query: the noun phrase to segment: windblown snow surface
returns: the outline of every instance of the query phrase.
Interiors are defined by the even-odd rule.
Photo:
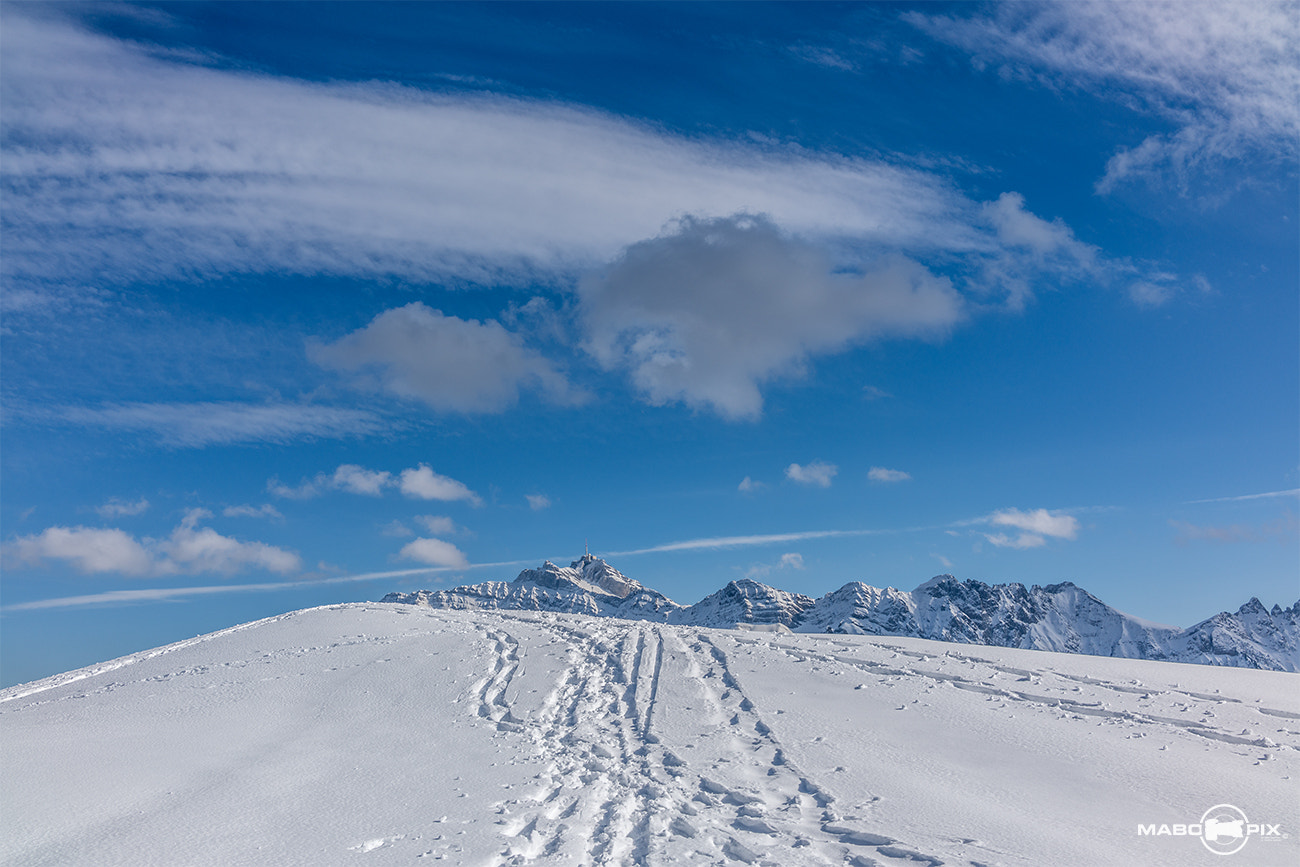
[[[1288,865],[1300,863],[1296,834],[1300,767],[1300,685],[1297,674],[946,643],[911,638],[712,629],[547,612],[452,610],[370,602],[310,609],[271,618],[0,692],[0,861],[7,865],[373,865],[445,862],[470,865],[556,864],[977,865]],[[1139,835],[1137,826],[1197,823],[1209,807],[1227,803],[1287,835],[1249,840],[1239,854],[1219,857],[1194,836]]]

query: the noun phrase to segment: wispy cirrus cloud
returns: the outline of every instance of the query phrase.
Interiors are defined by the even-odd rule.
[[[1241,502],[1262,499],[1285,498],[1300,497],[1300,488],[1251,494],[1203,499],[1188,501],[1188,504],[1197,504],[1231,502]]]
[[[223,508],[222,514],[226,517],[238,517],[265,518],[277,520],[283,520],[284,516],[274,506],[267,504],[257,507],[245,504]]]
[[[1201,2],[1093,2],[1000,4],[993,7],[974,7],[974,14],[932,15],[917,10],[902,17],[935,38],[970,52],[978,65],[996,65],[1005,75],[1075,87],[1133,103],[1175,124],[1174,132],[1154,135],[1113,155],[1097,185],[1103,193],[1132,178],[1170,176],[1184,184],[1191,172],[1250,155],[1294,161],[1300,139],[1300,65],[1295,48],[1300,42],[1300,18],[1290,2]]]
[[[735,142],[686,139],[602,112],[565,104],[513,98],[440,94],[384,83],[311,82],[207,66],[88,30],[67,15],[9,7],[3,27],[3,95],[6,108],[7,268],[11,275],[46,280],[101,274],[118,280],[157,279],[185,270],[206,273],[261,271],[487,279],[598,264],[683,212],[716,217],[742,211],[766,213],[795,231],[872,238],[882,243],[973,248],[984,244],[966,220],[970,205],[941,178],[877,161],[820,156]]]
[[[1236,523],[1229,525],[1198,525],[1172,519],[1169,524],[1178,531],[1176,541],[1180,544],[1187,544],[1193,542],[1208,542],[1224,544],[1237,543],[1255,543],[1269,541],[1286,541],[1300,536],[1300,521],[1295,514],[1289,511],[1276,520],[1259,525]]]
[[[667,543],[650,547],[631,550],[610,552],[604,556],[626,556],[694,550],[713,550],[795,542],[820,539],[876,535],[898,532],[890,530],[861,529],[857,530],[829,530],[700,538]]]
[[[127,516],[136,516],[144,513],[149,507],[149,500],[142,498],[134,502],[122,500],[118,498],[112,498],[106,503],[94,509],[104,519]]]
[[[397,570],[375,571],[342,576],[304,578],[300,580],[267,582],[248,584],[228,584],[197,586],[180,586],[118,590],[43,599],[4,605],[0,610],[7,612],[139,604],[206,596],[256,592],[283,592],[306,587],[355,583],[453,571],[475,570],[535,564],[535,560],[507,561],[471,564],[465,567],[433,566]]]
[[[553,101],[433,92],[381,82],[313,82],[223,67],[205,58],[113,38],[76,23],[73,6],[40,12],[10,3],[0,33],[5,130],[0,185],[5,197],[0,272],[30,310],[53,309],[38,297],[171,279],[267,273],[578,286],[573,311],[584,346],[604,368],[628,374],[640,396],[654,404],[680,402],[741,420],[761,415],[763,386],[777,378],[803,376],[811,361],[875,339],[940,339],[967,318],[966,294],[1018,307],[1046,283],[1137,281],[1141,270],[1085,244],[1062,222],[1038,217],[1014,191],[984,203],[963,194],[945,175],[888,161],[743,140],[682,136],[607,112]],[[497,412],[529,390],[556,404],[580,404],[586,396],[555,363],[496,320],[462,320],[416,303],[381,313],[366,327],[310,349],[316,362],[369,389],[421,402],[436,412]],[[158,418],[169,410],[136,404],[75,411],[85,422],[165,431],[167,442],[189,445],[373,433],[376,417],[360,412],[326,421],[324,407],[280,415],[227,406],[212,418]]]
[[[629,245],[654,236],[683,213],[706,221],[740,213],[761,214],[796,237],[848,241],[870,261],[883,252],[995,258],[1020,255],[1003,245],[995,219],[942,175],[889,162],[747,141],[684,137],[606,112],[553,101],[430,92],[383,82],[312,82],[205,64],[203,59],[103,35],[75,21],[75,10],[43,11],[9,5],[4,16],[1,87],[6,111],[4,154],[6,273],[22,284],[50,288],[91,278],[110,284],[175,276],[266,272],[499,281],[586,270],[611,260]]]
[[[280,443],[303,439],[349,438],[379,432],[383,427],[379,416],[370,411],[303,404],[257,404],[236,402],[162,403],[105,403],[97,406],[73,406],[19,409],[18,414],[33,421],[99,428],[111,431],[152,434],[162,445],[183,448],[200,448],[217,445],[235,445],[267,442]]]

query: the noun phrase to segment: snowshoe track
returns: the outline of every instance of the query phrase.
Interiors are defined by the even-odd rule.
[[[504,845],[493,865],[762,864],[789,867],[897,862],[941,864],[942,860],[899,845],[890,837],[870,831],[858,817],[843,818],[835,811],[835,797],[793,763],[729,667],[726,652],[701,631],[649,624],[610,626],[554,622],[538,624],[569,644],[568,664],[534,717],[518,720],[506,699],[511,678],[520,664],[517,642],[503,630],[486,633],[497,654],[491,674],[479,688],[479,715],[496,723],[503,736],[529,737],[544,768],[531,795],[498,803]],[[665,677],[677,678],[676,688],[691,689],[699,703],[691,717],[695,726],[682,740],[681,719],[675,720],[674,748],[689,747],[689,758],[677,754],[656,731],[656,703]]]

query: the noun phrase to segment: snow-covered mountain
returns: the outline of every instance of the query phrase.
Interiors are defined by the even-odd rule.
[[[749,579],[731,582],[722,589],[693,605],[674,612],[668,617],[670,622],[696,626],[730,628],[738,624],[781,625],[793,629],[816,603],[814,599],[804,595],[782,591]]]
[[[1292,671],[1300,671],[1300,601],[1287,610],[1275,605],[1270,612],[1254,597],[1235,613],[1223,612],[1188,629],[1156,624],[1122,613],[1070,582],[1028,588],[1018,583],[992,585],[941,574],[910,592],[852,583],[818,600],[796,625],[795,631],[900,635],[966,643],[1107,656]]]
[[[747,579],[735,581],[692,606],[684,606],[624,575],[603,560],[589,555],[563,568],[547,562],[539,569],[526,569],[512,582],[489,582],[445,590],[390,594],[382,600],[441,608],[556,611],[729,629],[741,624],[781,625],[797,632],[904,636],[962,643],[1108,656],[1300,672],[1300,600],[1290,608],[1267,609],[1255,598],[1234,613],[1222,612],[1186,630],[1145,621],[1118,611],[1070,582],[1030,587],[1017,583],[992,585],[941,574],[909,592],[853,582],[816,600]]]
[[[1300,601],[1285,610],[1276,604],[1270,610],[1254,597],[1234,613],[1222,612],[1182,632],[1172,644],[1176,651],[1172,657],[1179,661],[1287,671],[1300,671]]]
[[[601,559],[587,555],[565,568],[547,561],[540,568],[523,570],[512,582],[487,582],[442,590],[423,590],[407,594],[389,593],[382,601],[405,603],[460,610],[531,610],[618,617],[626,619],[662,621],[682,607],[667,597],[628,578]]]

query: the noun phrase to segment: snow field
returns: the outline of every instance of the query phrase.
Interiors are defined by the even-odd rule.
[[[355,604],[300,611],[0,692],[0,860],[5,864],[189,865],[450,863],[471,865],[598,864],[938,865],[1297,864],[1300,704],[1294,674],[946,644],[918,639],[741,632],[536,612],[452,611],[397,604]],[[1196,837],[1138,836],[1137,823],[1189,823],[1220,802],[1235,804],[1254,820],[1282,823],[1287,840],[1255,840],[1231,859],[1212,855]]]

